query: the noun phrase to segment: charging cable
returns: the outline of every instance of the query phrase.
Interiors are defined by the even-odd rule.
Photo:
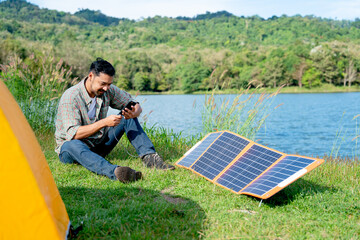
[[[124,149],[129,156],[137,158],[138,156],[133,155],[130,153],[129,152],[125,147],[120,141],[120,139],[117,139],[115,132],[115,127],[116,126],[112,127],[114,137],[117,142],[120,143],[120,144]],[[120,120],[120,124],[121,122],[122,121],[124,117],[124,120],[125,120],[124,116],[121,114],[121,112],[118,114],[122,116],[122,117],[121,121]]]

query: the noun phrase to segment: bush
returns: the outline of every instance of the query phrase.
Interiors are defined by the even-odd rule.
[[[229,130],[247,138],[251,140],[254,140],[258,131],[264,123],[271,110],[271,105],[275,96],[276,96],[279,90],[273,94],[248,94],[247,90],[245,90],[239,94],[232,100],[226,97],[216,96],[213,92],[210,96],[206,96],[204,105],[201,111],[202,115],[203,131],[203,135],[215,131]]]
[[[51,57],[42,56],[37,58],[33,55],[24,60],[16,56],[11,57],[8,65],[1,65],[0,79],[5,83],[17,101],[27,119],[34,130],[43,130],[55,128],[53,123],[55,116],[58,99],[67,88],[76,82],[76,78],[72,80],[72,73],[70,68],[61,60],[57,62]]]

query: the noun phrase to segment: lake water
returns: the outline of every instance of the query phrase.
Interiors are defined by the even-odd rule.
[[[257,142],[261,144],[289,154],[298,154],[308,156],[319,156],[330,155],[331,151],[340,147],[338,152],[338,156],[359,156],[360,146],[356,146],[356,140],[351,140],[359,134],[355,132],[360,129],[360,118],[353,120],[354,116],[360,114],[360,93],[322,93],[320,94],[280,94],[275,97],[272,107],[274,108],[280,104],[283,104],[274,110],[266,120],[265,124],[259,132],[256,137]],[[202,126],[201,109],[205,99],[205,95],[148,95],[136,97],[143,109],[143,115],[148,115],[147,122],[148,126],[155,124],[166,128],[170,128],[177,132],[182,132],[184,136],[194,135],[202,131]],[[232,100],[236,95],[221,95],[218,97],[226,97]],[[341,134],[336,134],[341,130]]]

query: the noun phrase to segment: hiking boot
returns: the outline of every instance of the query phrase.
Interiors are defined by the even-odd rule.
[[[123,167],[119,166],[115,168],[114,173],[116,177],[119,181],[124,183],[133,182],[138,180],[141,179],[142,175],[142,173],[134,170],[128,167]]]
[[[146,156],[142,157],[142,160],[145,166],[149,168],[154,168],[162,170],[174,170],[175,168],[175,167],[171,165],[164,162],[162,158],[157,154],[159,153],[153,153],[152,154],[144,155]]]

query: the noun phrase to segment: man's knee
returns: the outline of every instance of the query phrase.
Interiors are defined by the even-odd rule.
[[[69,164],[78,163],[77,158],[76,156],[83,150],[81,149],[87,148],[88,150],[88,147],[82,141],[78,140],[72,140],[64,143],[61,149],[59,156],[60,161],[66,164]]]
[[[69,152],[64,151],[60,153],[59,156],[60,161],[65,164],[72,164],[76,162],[70,154]]]

